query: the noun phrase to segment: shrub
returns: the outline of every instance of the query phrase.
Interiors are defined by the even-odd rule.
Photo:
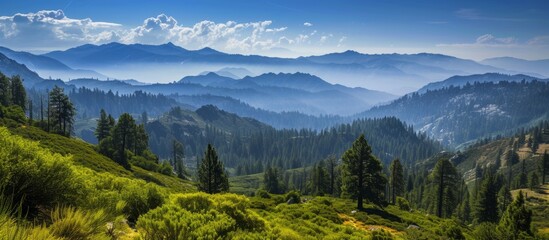
[[[52,223],[49,229],[54,236],[67,239],[96,239],[99,237],[107,237],[103,234],[107,231],[106,225],[108,221],[108,215],[102,210],[96,210],[93,212],[86,212],[70,207],[59,207],[51,212],[51,217]]]
[[[141,156],[137,156],[135,155],[131,157],[130,162],[131,164],[142,168],[150,171],[157,172],[159,171],[160,167],[158,164],[152,161],[150,161]]]
[[[458,227],[458,223],[455,222],[450,220],[447,220],[441,224],[440,228],[438,232],[439,235],[447,237],[448,239],[459,240],[465,240],[465,238],[461,230],[462,229]]]
[[[479,224],[474,230],[473,234],[475,239],[480,240],[487,240],[498,239],[500,238],[498,232],[497,234],[496,225],[493,223],[485,222],[480,224]]]
[[[286,194],[285,201],[288,203],[300,203],[301,201],[301,195],[298,191],[292,190],[294,191],[291,191]]]
[[[399,197],[396,198],[396,203],[397,207],[401,210],[408,211],[412,210],[409,203],[405,198]]]
[[[374,240],[390,240],[394,239],[393,235],[387,231],[380,229],[381,230],[376,230],[371,232],[371,239]]]
[[[150,183],[145,184],[147,185],[142,186],[136,185],[137,184],[128,186],[122,190],[121,194],[122,200],[126,203],[122,211],[126,215],[129,222],[131,223],[135,223],[140,215],[146,213],[150,210],[162,205],[164,199],[162,195],[156,186]]]
[[[37,213],[37,208],[44,208],[49,209],[56,205],[70,203],[72,202],[79,188],[75,180],[69,157],[65,157],[58,154],[53,154],[39,147],[38,143],[25,140],[18,136],[11,135],[6,128],[0,128],[0,186],[4,186],[4,192],[11,194],[14,202],[20,202],[24,212],[29,211],[31,216]]]
[[[266,191],[262,189],[258,189],[260,190],[257,190],[256,194],[255,194],[257,197],[269,199],[271,198],[271,195]]]
[[[195,193],[191,194],[178,194],[173,196],[170,202],[141,216],[137,223],[138,230],[145,239],[192,239],[205,238],[210,239],[227,238],[237,232],[245,233],[262,232],[266,231],[266,224],[258,215],[248,209],[249,205],[249,201],[246,197],[233,194],[228,194],[210,195],[203,193]]]

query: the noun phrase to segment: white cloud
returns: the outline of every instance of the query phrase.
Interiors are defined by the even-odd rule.
[[[512,44],[516,43],[516,39],[512,37],[501,38],[497,38],[490,34],[484,34],[486,35],[479,36],[476,40],[476,44]]]
[[[44,10],[33,13],[29,13],[23,14],[19,13],[12,16],[0,16],[0,44],[14,47],[36,49],[46,46],[51,47],[62,47],[68,45],[72,45],[86,43],[98,43],[118,40],[119,34],[117,33],[123,29],[120,24],[104,22],[95,22],[88,18],[82,19],[73,19],[66,17],[63,11],[59,10]]]
[[[270,49],[283,47],[292,48],[298,48],[304,45],[326,44],[333,35],[325,32],[321,37],[312,38],[317,34],[316,30],[307,33],[297,34],[289,33],[286,26],[277,26],[270,20],[240,23],[235,21],[219,22],[204,20],[188,26],[182,25],[178,20],[171,16],[163,14],[147,18],[138,26],[125,26],[115,23],[94,21],[89,18],[79,19],[69,18],[62,10],[44,10],[33,13],[22,14],[18,13],[11,16],[0,16],[0,45],[20,50],[31,51],[48,51],[72,47],[88,43],[101,44],[115,41],[125,43],[162,44],[170,42],[189,49],[197,49],[205,47],[211,47],[223,51],[238,53],[259,53]],[[313,26],[308,21],[303,26]]]
[[[337,47],[342,47],[344,42],[345,42],[347,38],[348,37],[344,36],[339,39]]]
[[[474,42],[465,43],[437,44],[437,46],[442,47],[477,47],[481,46],[488,47],[509,47],[521,45],[516,38],[512,37],[496,37],[491,34],[485,34],[476,38]]]
[[[527,42],[530,45],[549,45],[549,36],[538,36],[531,39]]]
[[[310,27],[314,25],[313,24],[309,22],[305,22],[303,25],[306,27]]]

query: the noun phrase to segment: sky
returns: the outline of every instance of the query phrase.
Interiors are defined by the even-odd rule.
[[[549,0],[501,0],[471,1],[427,0],[405,1],[379,0],[339,1],[279,0],[235,0],[231,1],[195,0],[165,0],[161,1],[129,0],[16,0],[0,0],[0,45],[16,50],[37,53],[66,49],[84,44],[103,44],[115,41],[123,43],[162,44],[169,42],[188,49],[213,48],[223,52],[288,57],[315,55],[352,50],[369,54],[390,53],[440,53],[468,59],[481,60],[486,58],[508,56],[532,60],[549,58]]]

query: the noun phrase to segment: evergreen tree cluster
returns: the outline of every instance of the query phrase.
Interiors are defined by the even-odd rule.
[[[122,114],[117,121],[109,114],[108,116],[103,109],[100,112],[100,117],[97,121],[97,126],[95,132],[95,134],[99,142],[98,147],[99,152],[104,155],[109,157],[121,165],[130,170],[130,160],[134,160],[137,164],[146,168],[151,168],[143,165],[143,160],[154,166],[158,163],[158,158],[151,153],[148,149],[148,135],[143,124],[136,124],[134,119],[130,114],[126,113]],[[171,170],[168,170],[166,174],[171,175]],[[151,170],[155,169],[147,169]]]

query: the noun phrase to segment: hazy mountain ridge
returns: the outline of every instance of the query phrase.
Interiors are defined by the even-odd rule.
[[[533,60],[528,60],[511,57],[499,57],[497,58],[490,58],[480,61],[481,63],[491,65],[496,67],[503,68],[516,71],[521,72],[532,75],[536,73],[542,75],[535,77],[545,78],[549,77],[549,59]]]
[[[64,79],[77,78],[81,78],[85,77],[106,79],[106,76],[91,70],[74,69],[55,59],[42,55],[37,55],[26,52],[18,51],[14,51],[10,49],[4,47],[0,47],[0,53],[1,53],[14,60],[21,64],[25,64],[31,70],[36,72],[43,78]]]
[[[496,83],[502,81],[514,82],[539,80],[540,81],[549,81],[549,79],[542,79],[522,74],[518,74],[512,75],[497,73],[486,73],[484,74],[478,74],[463,76],[454,76],[442,81],[438,82],[433,82],[428,84],[417,91],[419,93],[424,93],[429,90],[435,90],[445,88],[452,86],[463,86],[467,84],[467,83],[472,84],[476,82],[482,83],[483,82],[492,82]]]
[[[530,82],[504,82],[495,83],[489,82],[472,84],[461,87],[451,87],[427,92],[423,94],[413,93],[398,99],[387,105],[375,107],[356,116],[365,117],[371,117],[394,116],[412,125],[418,130],[426,133],[431,137],[440,141],[446,145],[455,147],[466,142],[480,138],[508,133],[520,127],[528,127],[540,119],[549,118],[549,107],[546,103],[549,99],[549,84],[545,82],[534,81]]]
[[[364,54],[352,51],[314,56],[294,58],[282,58],[252,55],[229,54],[210,49],[188,50],[170,43],[159,45],[109,43],[101,45],[94,45],[88,44],[62,51],[49,52],[45,55],[59,60],[71,66],[98,69],[120,79],[120,69],[129,69],[125,72],[134,72],[134,76],[126,76],[121,78],[131,78],[144,77],[149,79],[137,79],[141,81],[155,81],[154,77],[145,73],[162,67],[164,74],[155,78],[169,83],[178,77],[173,74],[186,75],[195,75],[210,71],[212,67],[220,67],[245,68],[252,72],[260,73],[275,72],[305,72],[316,75],[329,82],[342,84],[348,86],[358,86],[398,94],[404,94],[418,89],[427,83],[457,75],[481,74],[488,72],[499,72],[513,74],[518,72],[483,64],[478,62],[445,55],[425,53],[411,54]],[[220,71],[221,75],[242,78],[242,74],[230,74],[230,71]],[[114,65],[119,69],[112,69]]]

